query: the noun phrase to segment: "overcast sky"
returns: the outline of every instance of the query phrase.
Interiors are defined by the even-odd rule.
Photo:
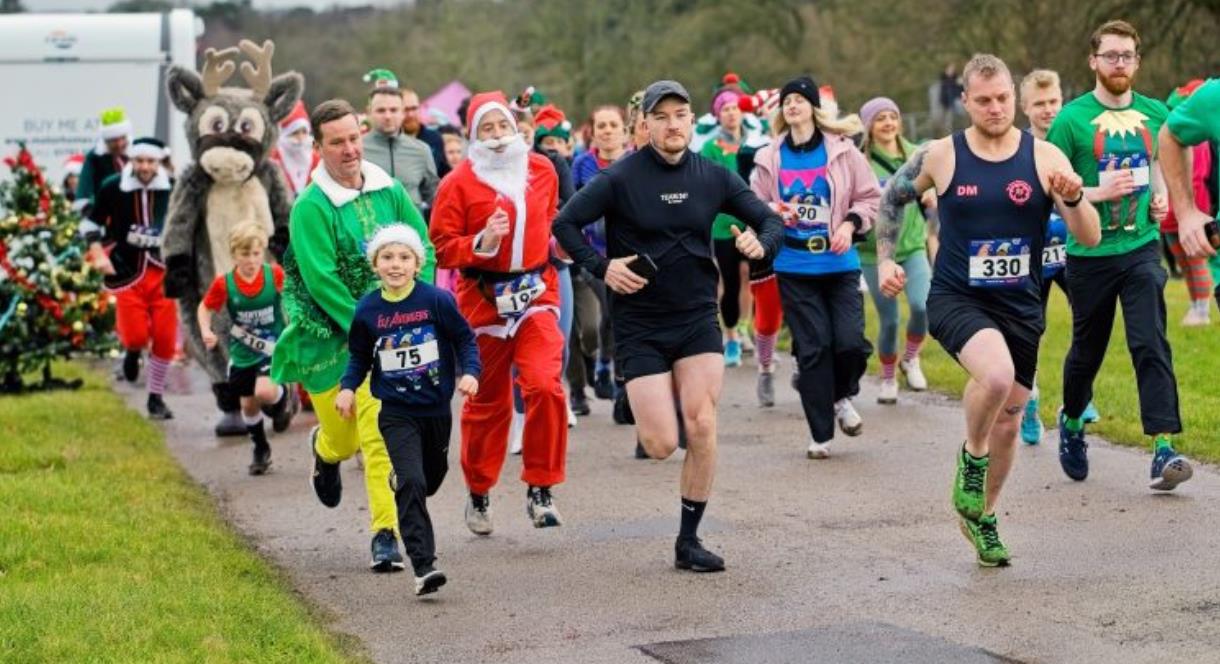
[[[386,6],[402,4],[408,0],[253,0],[253,5],[258,9],[280,9],[307,6],[316,9],[322,9],[339,5],[354,6],[371,5]],[[24,6],[31,11],[103,11],[115,3],[115,0],[23,0]]]

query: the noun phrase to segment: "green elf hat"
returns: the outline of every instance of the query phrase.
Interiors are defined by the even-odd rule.
[[[363,76],[364,83],[371,83],[374,89],[383,89],[381,88],[395,89],[399,89],[399,82],[396,76],[391,70],[380,68],[371,70]]]
[[[543,138],[550,136],[557,137],[566,142],[570,140],[572,127],[571,122],[567,120],[565,114],[559,109],[549,104],[542,107],[534,116],[535,124],[535,145],[540,144]]]
[[[1184,85],[1174,90],[1169,96],[1166,101],[1168,107],[1171,111],[1179,105],[1195,92],[1194,91],[1205,83],[1205,79],[1193,79]]]
[[[110,140],[129,136],[132,130],[132,126],[126,115],[124,108],[120,106],[116,106],[102,111],[100,115],[101,125],[101,136],[103,140]]]
[[[533,86],[529,86],[510,103],[510,109],[516,111],[531,110],[542,106],[547,103],[546,97]]]

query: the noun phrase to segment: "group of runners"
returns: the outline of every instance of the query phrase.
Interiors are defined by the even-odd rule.
[[[1094,384],[1121,301],[1146,435],[1153,447],[1150,488],[1170,491],[1192,476],[1171,438],[1182,431],[1168,337],[1158,224],[1172,203],[1186,255],[1211,255],[1206,212],[1199,209],[1190,182],[1189,150],[1183,147],[1217,139],[1220,80],[1206,81],[1173,110],[1131,88],[1140,62],[1140,37],[1127,22],[1107,21],[1090,39],[1089,66],[1096,73],[1096,88],[1064,105],[1057,75],[1039,69],[1018,84],[1002,60],[977,54],[964,68],[962,102],[972,125],[950,136],[915,146],[903,137],[901,111],[890,98],[869,99],[857,114],[842,114],[809,76],[794,77],[773,94],[774,115],[743,122],[759,99],[728,78],[712,100],[712,129],[698,151],[692,96],[675,80],[656,81],[635,96],[627,109],[601,106],[592,113],[595,148],[571,163],[564,151],[571,125],[555,108],[530,109],[530,93],[510,102],[501,92],[474,94],[463,116],[466,154],[435,153],[448,168],[429,201],[368,159],[358,110],[343,100],[323,101],[309,113],[309,129],[321,158],[290,214],[290,245],[280,267],[259,269],[266,239],[248,230],[232,240],[236,269],[219,278],[198,314],[206,330],[213,310],[248,311],[257,336],[275,337],[266,355],[232,381],[248,384],[242,406],[255,445],[254,473],[268,464],[259,406],[271,407],[284,397],[277,385],[300,383],[312,401],[319,423],[311,433],[313,487],[320,501],[333,508],[342,500],[340,464],[361,450],[374,537],[372,569],[405,568],[399,535],[414,571],[416,594],[427,594],[444,585],[426,500],[439,489],[447,471],[454,391],[460,393],[460,463],[466,488],[465,523],[475,535],[494,533],[491,494],[511,447],[520,447],[526,515],[538,529],[564,524],[553,493],[564,482],[569,426],[589,410],[570,364],[587,361],[588,378],[600,397],[616,398],[615,420],[635,423],[638,456],[663,460],[683,448],[675,566],[698,572],[723,571],[726,562],[700,542],[698,528],[713,489],[717,458],[717,410],[725,368],[740,365],[743,346],[753,345],[759,372],[757,395],[760,408],[774,406],[777,341],[783,321],[790,333],[794,386],[811,433],[806,456],[828,458],[835,429],[858,437],[865,427],[853,404],[874,346],[865,337],[864,281],[881,318],[879,402],[898,401],[898,372],[913,391],[928,388],[918,361],[924,338],[930,333],[969,374],[963,398],[966,434],[957,449],[951,502],[982,566],[1006,565],[1011,558],[997,531],[996,504],[1014,464],[1019,436],[1035,445],[1042,437],[1035,383],[1050,284],[1058,282],[1072,308],[1072,344],[1064,367],[1064,403],[1058,415],[1059,457],[1064,472],[1075,481],[1088,477],[1087,426]],[[905,292],[911,312],[900,349],[898,296]],[[1031,121],[1029,131],[1015,127],[1017,102]],[[433,183],[438,168],[410,169]],[[575,312],[583,296],[598,306]],[[234,346],[234,364],[251,354]],[[739,324],[753,314],[753,332]]]

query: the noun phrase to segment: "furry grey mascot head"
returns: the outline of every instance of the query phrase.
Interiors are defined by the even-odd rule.
[[[233,268],[228,243],[232,228],[251,221],[264,225],[271,236],[268,249],[278,258],[287,246],[291,194],[278,167],[268,158],[278,138],[278,121],[288,116],[304,90],[304,78],[294,71],[272,78],[271,61],[275,45],[267,40],[261,46],[243,39],[236,48],[206,50],[201,74],[176,65],[168,71],[167,92],[173,104],[188,116],[185,127],[194,163],[183,172],[172,196],[161,248],[166,262],[165,291],[169,297],[178,298],[182,321],[188,331],[187,350],[209,372],[220,408],[225,414],[216,432],[237,434],[244,433],[236,397],[227,388],[227,316],[217,315],[214,327],[223,342],[211,350],[205,349],[193,314],[212,280]],[[226,83],[239,69],[249,88],[225,87]],[[248,60],[238,67],[236,61],[243,53]]]

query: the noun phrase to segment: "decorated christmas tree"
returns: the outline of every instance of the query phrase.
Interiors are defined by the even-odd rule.
[[[52,190],[23,144],[16,157],[3,159],[11,174],[0,186],[0,392],[15,392],[23,389],[22,374],[41,369],[43,382],[26,389],[78,386],[51,378],[51,360],[85,354],[104,355],[112,349],[114,313],[109,294],[102,292],[102,277],[84,261],[84,244],[78,233],[79,219],[63,196]]]

